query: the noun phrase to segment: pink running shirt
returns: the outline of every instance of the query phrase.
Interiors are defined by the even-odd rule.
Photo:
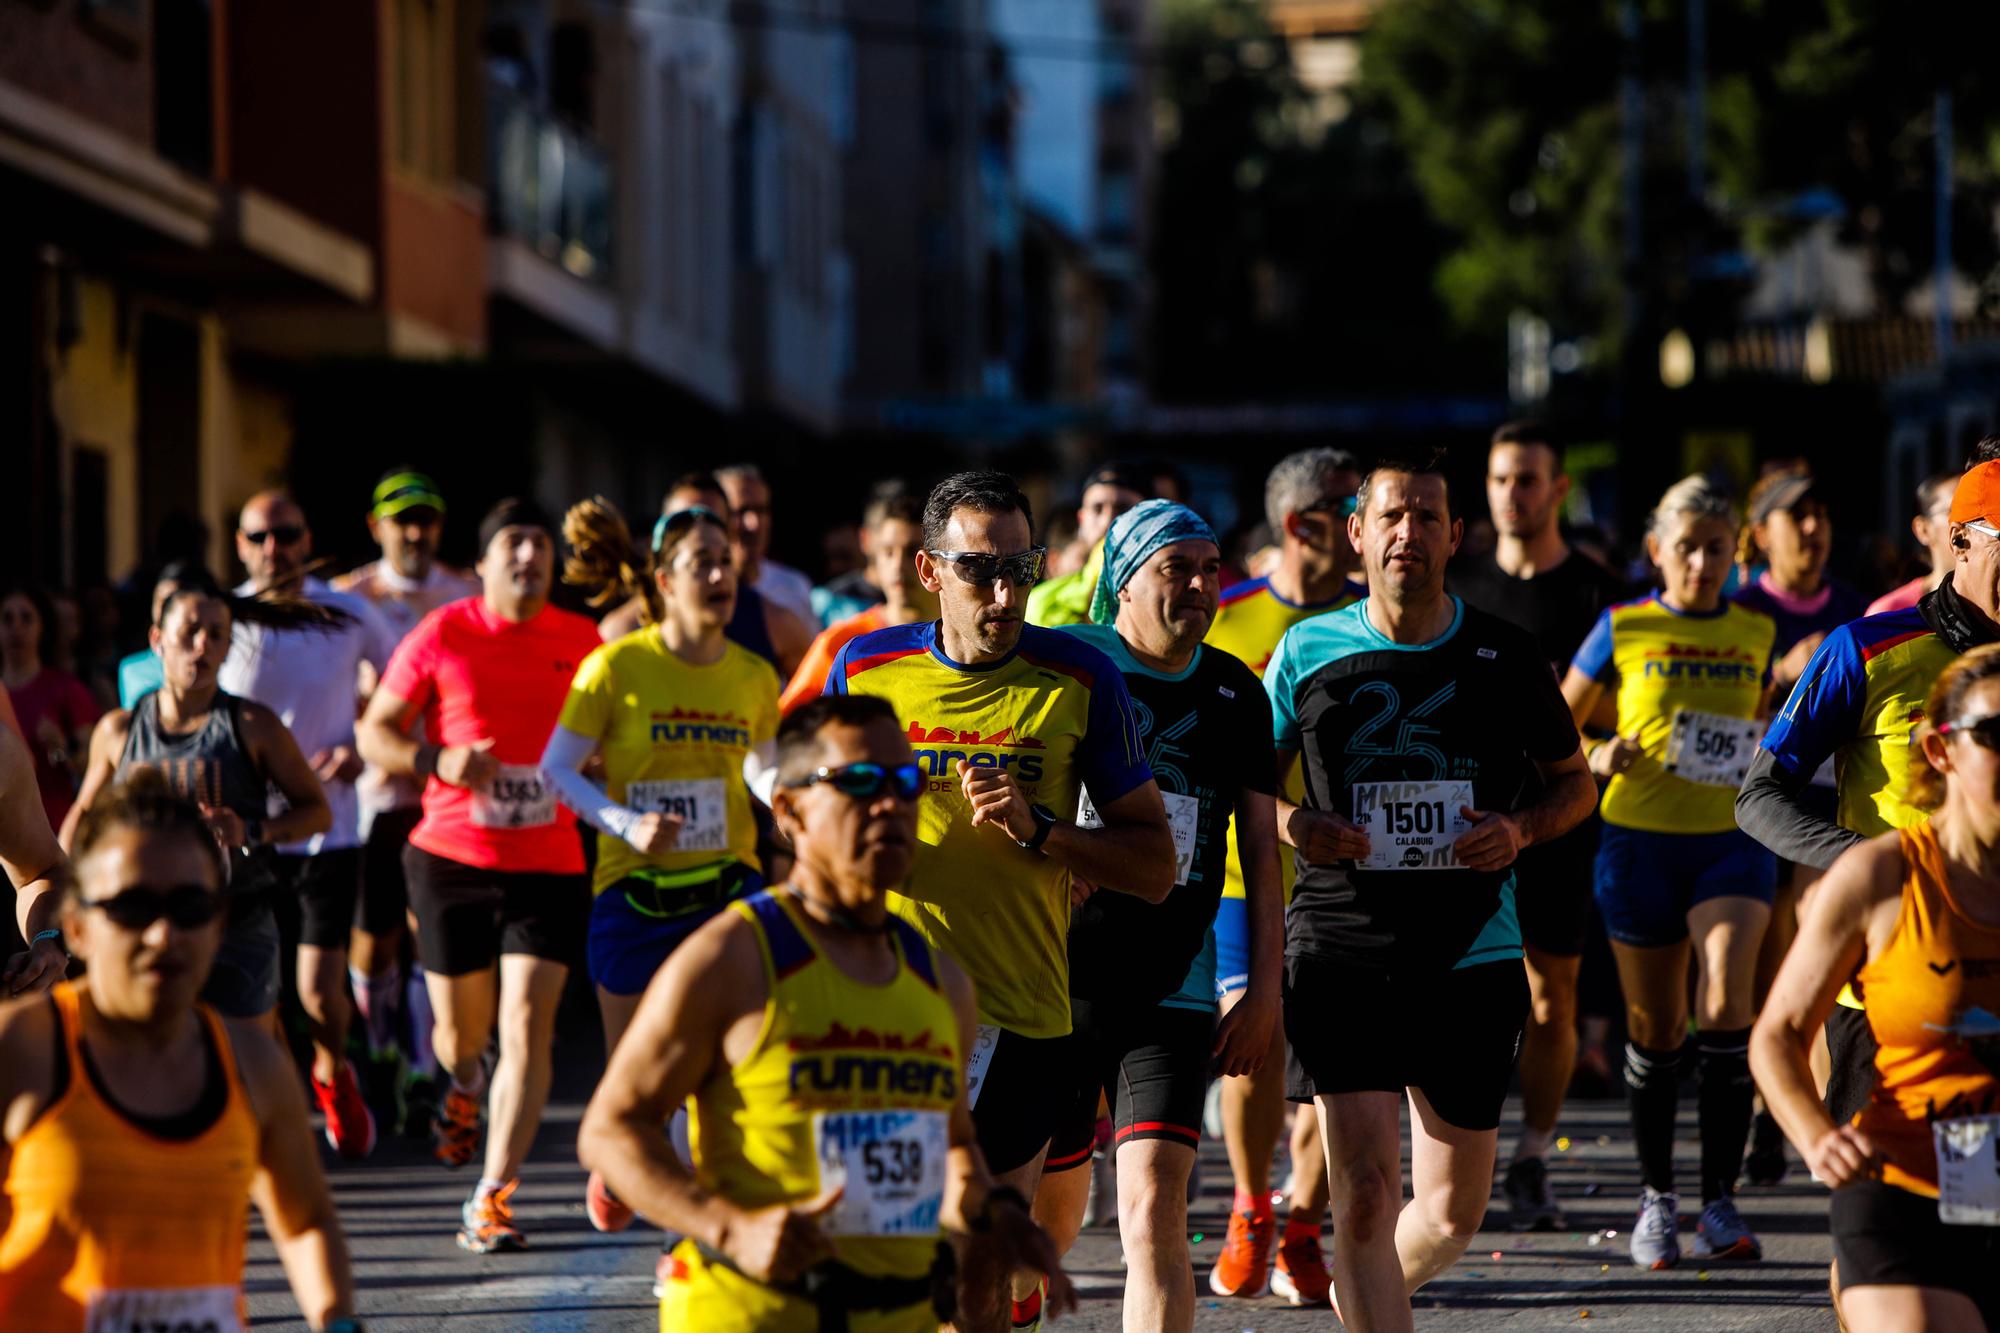
[[[538,762],[559,714],[577,665],[601,643],[593,621],[551,605],[519,625],[494,614],[478,596],[441,606],[423,618],[398,647],[384,675],[381,688],[423,708],[426,738],[440,745],[466,745],[490,738],[493,755],[504,767],[500,798],[476,795],[431,776],[422,795],[422,817],[409,841],[422,850],[466,865],[512,872],[576,874],[584,870],[583,848],[571,813],[520,794],[540,784]]]

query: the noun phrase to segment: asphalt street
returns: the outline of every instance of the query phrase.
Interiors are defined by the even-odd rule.
[[[1460,1264],[1417,1297],[1419,1329],[1523,1330],[1565,1327],[1674,1331],[1755,1329],[1775,1333],[1835,1328],[1826,1295],[1825,1193],[1797,1168],[1782,1186],[1745,1189],[1740,1208],[1766,1246],[1762,1263],[1703,1267],[1691,1261],[1669,1274],[1637,1272],[1626,1259],[1625,1236],[1637,1187],[1622,1101],[1572,1102],[1561,1127],[1568,1146],[1554,1153],[1551,1172],[1569,1213],[1567,1230],[1530,1236],[1508,1234],[1498,1194],[1487,1226]],[[376,1333],[476,1333],[657,1329],[659,1315],[650,1291],[659,1235],[642,1225],[618,1236],[595,1233],[583,1213],[583,1175],[573,1155],[581,1095],[554,1104],[516,1198],[517,1219],[531,1242],[525,1253],[476,1257],[459,1250],[454,1239],[459,1204],[474,1182],[476,1166],[453,1173],[431,1161],[423,1145],[387,1137],[370,1161],[329,1167],[354,1254],[363,1315]],[[1204,1144],[1202,1188],[1191,1217],[1199,1295],[1196,1328],[1221,1333],[1337,1328],[1330,1311],[1293,1309],[1277,1299],[1221,1300],[1208,1295],[1204,1278],[1220,1246],[1230,1194],[1221,1146]],[[1122,1265],[1115,1227],[1087,1229],[1069,1261],[1085,1297],[1081,1312],[1055,1326],[1086,1333],[1119,1329]],[[253,1324],[260,1329],[303,1329],[273,1252],[260,1234],[253,1239],[248,1277]],[[1681,1160],[1693,1173],[1692,1088],[1683,1101]],[[1694,1201],[1683,1201],[1684,1247],[1692,1234]],[[557,1086],[584,1087],[580,1066]]]

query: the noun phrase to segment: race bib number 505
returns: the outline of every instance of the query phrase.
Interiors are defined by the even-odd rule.
[[[819,1160],[822,1192],[843,1189],[842,1197],[829,1216],[828,1234],[855,1236],[935,1236],[939,1230],[948,1152],[948,1113],[940,1111],[889,1110],[860,1112],[828,1112],[814,1115],[813,1132]]]
[[[1473,786],[1469,781],[1435,783],[1411,782],[1360,783],[1352,787],[1353,822],[1370,836],[1371,854],[1355,861],[1356,868],[1380,870],[1461,869],[1451,846],[1470,826],[1460,812],[1473,806]]]
[[[1665,753],[1665,766],[1668,772],[1698,784],[1732,788],[1740,787],[1758,745],[1763,729],[1753,720],[1685,709],[1676,710]]]

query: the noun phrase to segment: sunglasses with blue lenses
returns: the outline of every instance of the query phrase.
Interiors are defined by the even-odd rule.
[[[862,762],[835,767],[822,767],[803,778],[784,784],[792,788],[803,788],[824,783],[845,795],[858,800],[874,799],[890,787],[902,801],[915,801],[923,789],[926,779],[922,770],[916,763],[892,767]]]

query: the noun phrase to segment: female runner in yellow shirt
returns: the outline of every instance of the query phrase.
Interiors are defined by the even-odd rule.
[[[1689,967],[1695,966],[1702,1212],[1692,1252],[1700,1259],[1757,1259],[1762,1251],[1730,1201],[1743,1158],[1753,1093],[1746,1060],[1758,949],[1770,916],[1777,869],[1772,855],[1735,826],[1734,796],[1758,743],[1776,627],[1771,617],[1721,597],[1740,525],[1731,503],[1701,476],[1671,486],[1652,514],[1646,544],[1665,586],[1646,598],[1606,609],[1578,650],[1562,688],[1579,725],[1588,720],[1608,689],[1616,692],[1617,735],[1592,749],[1591,769],[1609,782],[1601,801],[1603,828],[1595,869],[1595,897],[1611,938],[1629,1014],[1625,1076],[1643,1184],[1630,1242],[1632,1259],[1642,1269],[1669,1269],[1681,1259],[1672,1156],[1681,1051],[1686,1035]]]
[[[565,581],[591,590],[594,601],[616,605],[639,593],[648,612],[641,628],[596,649],[580,666],[542,759],[543,772],[569,806],[600,831],[587,959],[600,1002],[608,1055],[617,1046],[650,980],[675,946],[727,904],[763,887],[749,781],[768,766],[778,722],[779,679],[769,662],[724,638],[738,595],[726,526],[715,512],[697,505],[663,516],[655,526],[650,559],[636,550],[622,519],[604,502],[590,499],[572,508],[563,525],[574,554],[565,567]],[[599,1229],[620,1230],[632,1217],[592,1175],[586,1209]],[[594,753],[603,756],[604,785],[600,788],[580,771]]]

